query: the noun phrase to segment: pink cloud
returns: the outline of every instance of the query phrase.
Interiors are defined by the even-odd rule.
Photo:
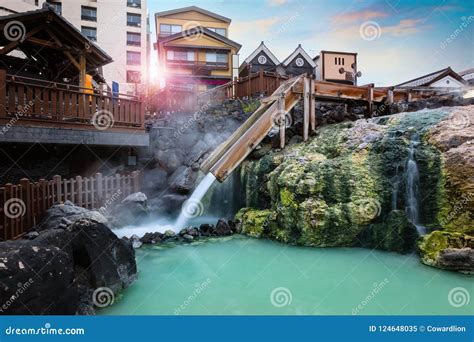
[[[332,17],[333,24],[343,24],[352,23],[360,21],[365,21],[373,19],[387,17],[388,13],[383,11],[367,9],[363,10],[360,10],[339,14]]]

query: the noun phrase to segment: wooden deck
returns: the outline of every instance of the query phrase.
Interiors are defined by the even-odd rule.
[[[0,125],[6,125],[14,121],[14,124],[29,126],[59,127],[92,130],[96,129],[92,121],[97,117],[96,113],[105,115],[105,119],[109,121],[109,127],[111,131],[135,130],[143,128],[144,118],[144,107],[142,102],[136,97],[123,94],[114,95],[105,91],[95,91],[66,84],[45,81],[37,79],[7,75],[4,70],[0,70],[0,84],[5,85],[0,88]]]
[[[234,134],[218,147],[202,164],[201,169],[204,173],[210,172],[222,183],[228,176],[257,146],[273,128],[278,128],[280,133],[280,147],[284,149],[285,145],[286,115],[302,98],[304,111],[303,116],[303,140],[307,141],[310,131],[317,129],[316,102],[321,101],[350,101],[367,105],[367,117],[372,117],[375,103],[383,103],[389,105],[395,102],[404,101],[413,101],[434,95],[434,91],[417,92],[393,90],[389,88],[377,89],[371,84],[362,86],[356,86],[317,81],[312,77],[301,75],[283,82],[271,95],[261,101],[261,105]]]

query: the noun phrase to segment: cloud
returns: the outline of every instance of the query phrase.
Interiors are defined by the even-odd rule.
[[[238,39],[244,42],[243,38],[249,35],[254,38],[249,41],[254,41],[256,37],[264,36],[268,34],[273,26],[280,22],[280,19],[277,17],[271,17],[269,18],[252,20],[248,21],[242,21],[236,22],[232,24],[231,34],[235,37],[240,37],[235,41],[239,41]]]
[[[423,29],[428,27],[426,26],[420,25],[424,21],[421,19],[405,19],[400,21],[397,25],[389,26],[382,26],[382,34],[387,33],[394,36],[401,36],[413,34],[421,31]]]
[[[335,15],[332,19],[333,24],[345,24],[357,22],[362,21],[367,21],[372,19],[388,17],[388,13],[380,10],[365,9],[363,10],[358,10]]]
[[[269,5],[272,6],[279,6],[284,5],[289,1],[287,0],[268,0]]]

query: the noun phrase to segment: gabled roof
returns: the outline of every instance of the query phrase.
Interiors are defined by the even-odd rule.
[[[52,40],[49,36],[44,34],[43,30],[38,29],[43,27],[49,30],[63,43],[65,47],[71,50],[72,52],[84,50],[86,46],[88,47],[86,55],[88,66],[96,68],[114,61],[108,54],[97,45],[91,41],[69,22],[63,17],[57,14],[51,6],[44,5],[42,9],[12,14],[4,16],[0,16],[0,26],[2,33],[4,27],[10,22],[15,21],[19,21],[24,29],[25,40],[19,44],[19,49],[23,51],[30,52],[32,56],[36,55],[36,47],[29,43],[28,33],[37,31],[35,39],[39,34],[43,40]],[[45,46],[41,48],[42,55],[50,54],[52,57],[57,51],[56,47]],[[3,33],[0,37],[0,46],[5,46],[11,42]]]
[[[158,42],[160,44],[165,44],[172,41],[189,36],[197,34],[202,34],[213,38],[237,49],[237,51],[241,49],[241,45],[234,41],[233,41],[226,37],[201,26],[197,26],[190,29],[177,33],[171,35],[163,38],[160,38]]]
[[[277,58],[267,47],[264,43],[263,40],[260,45],[257,48],[257,49],[252,52],[244,61],[244,63],[250,63],[259,53],[263,51],[272,61],[275,65],[279,65],[280,63]]]
[[[316,65],[312,58],[310,57],[306,51],[302,48],[301,44],[298,45],[298,46],[292,54],[285,59],[282,63],[285,67],[299,54],[301,54],[313,68],[317,66]]]
[[[159,12],[155,13],[155,18],[161,17],[173,14],[186,12],[191,11],[195,11],[200,13],[214,18],[220,20],[224,22],[230,23],[231,19],[209,11],[196,6],[189,6],[187,7],[179,8],[177,9]]]
[[[455,72],[449,67],[439,70],[429,74],[425,75],[419,77],[399,84],[394,87],[413,87],[428,86],[433,83],[447,76],[450,76],[462,83],[465,83],[465,81],[459,74]]]
[[[474,73],[474,68],[470,68],[470,69],[463,70],[463,71],[457,73],[462,77],[466,76],[465,75]]]

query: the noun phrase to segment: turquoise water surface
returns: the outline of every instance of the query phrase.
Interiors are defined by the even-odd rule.
[[[138,280],[117,298],[112,306],[100,310],[98,314],[113,315],[174,315],[266,315],[337,315],[366,314],[395,315],[449,315],[474,314],[473,295],[473,277],[461,274],[439,270],[421,264],[416,255],[403,255],[366,249],[350,248],[317,248],[293,247],[273,242],[236,236],[228,238],[172,247],[146,246],[136,251],[139,271]]]

